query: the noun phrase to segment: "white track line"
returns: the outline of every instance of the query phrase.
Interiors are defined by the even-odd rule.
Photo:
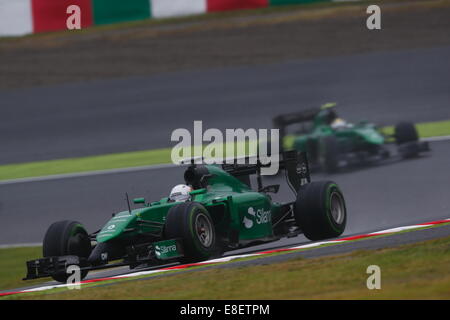
[[[450,140],[450,135],[446,135],[448,136],[439,136],[424,138],[419,139],[422,141],[434,142],[435,141],[443,141]]]
[[[27,247],[37,247],[42,246],[42,243],[22,243],[20,244],[8,244],[0,245],[0,249],[18,248]]]

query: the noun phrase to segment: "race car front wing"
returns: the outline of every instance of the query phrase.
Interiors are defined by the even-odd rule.
[[[28,280],[54,276],[54,275],[66,273],[70,266],[78,266],[81,271],[88,271],[112,268],[123,266],[129,266],[131,270],[142,265],[154,265],[156,266],[169,263],[177,263],[177,260],[184,257],[184,251],[180,239],[172,239],[151,243],[147,243],[129,246],[126,249],[126,254],[123,258],[123,262],[111,263],[105,262],[99,265],[94,265],[89,262],[87,258],[81,257],[74,255],[58,256],[48,257],[32,260],[26,262],[27,270],[27,276],[22,280]]]

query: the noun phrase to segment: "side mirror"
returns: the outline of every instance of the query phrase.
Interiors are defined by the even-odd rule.
[[[134,200],[133,198],[133,203],[136,204],[145,204],[145,198],[135,198]]]

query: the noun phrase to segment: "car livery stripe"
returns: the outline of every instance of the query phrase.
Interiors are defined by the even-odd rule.
[[[450,218],[412,225],[388,229],[365,234],[318,242],[287,248],[274,249],[255,253],[229,256],[197,263],[178,265],[153,270],[136,272],[127,274],[109,277],[85,280],[80,282],[80,284],[86,284],[113,280],[117,280],[136,277],[143,276],[170,271],[187,269],[200,266],[214,265],[231,261],[237,259],[260,256],[269,254],[303,250],[322,246],[348,242],[379,236],[384,236],[415,229],[430,227],[441,224],[450,223]],[[52,289],[73,286],[73,284],[59,284],[57,285],[49,285],[25,290],[0,293],[0,297],[5,296],[35,292],[50,290]]]

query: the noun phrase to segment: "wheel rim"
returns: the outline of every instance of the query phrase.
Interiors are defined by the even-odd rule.
[[[195,224],[195,228],[197,237],[202,245],[202,246],[206,247],[210,247],[213,241],[212,226],[208,218],[204,214],[200,214],[196,217]]]
[[[88,258],[91,252],[90,240],[87,234],[81,233],[77,233],[69,238],[68,240],[67,247],[67,254],[72,255],[76,255],[82,257]]]
[[[336,224],[342,224],[343,221],[345,217],[345,208],[342,197],[341,196],[338,192],[334,191],[331,195],[330,198],[330,207],[331,215],[333,219]]]

